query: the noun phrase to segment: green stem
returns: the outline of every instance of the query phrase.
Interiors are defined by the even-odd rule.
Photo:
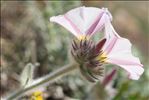
[[[77,69],[77,64],[76,63],[73,63],[66,65],[62,67],[56,71],[55,71],[51,73],[46,76],[40,78],[40,79],[34,81],[36,82],[27,87],[19,90],[12,94],[13,95],[8,96],[6,100],[15,100],[21,96],[22,95],[31,90],[35,88],[37,88],[44,85],[45,84],[53,82],[54,80],[66,74],[68,74],[68,72],[72,71],[76,69]]]

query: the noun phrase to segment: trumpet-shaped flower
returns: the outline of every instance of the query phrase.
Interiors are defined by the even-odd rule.
[[[129,76],[131,79],[138,80],[139,78],[142,74],[144,70],[142,66],[143,66],[140,62],[139,58],[136,57],[132,55],[131,48],[131,44],[129,40],[121,37],[117,34],[113,28],[113,27],[110,22],[107,22],[105,25],[105,35],[106,41],[102,49],[102,53],[103,54],[99,55],[99,61],[102,57],[106,58],[104,60],[105,63],[109,63],[117,65],[126,70],[129,74]]]
[[[61,25],[71,32],[73,34],[80,40],[85,38],[85,37],[89,38],[98,31],[99,31],[103,28],[105,19],[105,17],[110,19],[108,20],[112,20],[112,17],[110,13],[106,8],[101,9],[93,7],[79,7],[74,9],[73,9],[67,12],[66,14],[52,17],[51,16],[50,21],[55,22]]]
[[[74,9],[67,12],[66,14],[53,17],[50,18],[50,21],[55,22],[63,26],[64,27],[77,37],[80,41],[76,40],[73,41],[72,46],[71,52],[74,58],[80,65],[80,69],[83,75],[90,81],[94,82],[102,73],[103,68],[102,65],[108,63],[117,65],[124,69],[129,73],[129,77],[132,79],[137,80],[142,74],[144,70],[142,66],[143,66],[138,58],[132,55],[131,48],[131,44],[129,40],[121,37],[115,31],[111,23],[112,17],[109,11],[105,8],[101,9],[93,7],[79,7]],[[103,29],[105,29],[105,37],[96,45],[95,46],[94,42],[89,39],[92,35]]]

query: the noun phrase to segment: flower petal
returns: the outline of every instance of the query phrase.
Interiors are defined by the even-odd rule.
[[[73,25],[73,27],[77,33],[82,34],[84,34],[84,17],[83,13],[84,9],[83,11],[84,7],[78,7],[80,8],[76,8],[71,10],[64,15],[64,18],[69,22],[72,27]]]
[[[120,38],[115,37],[111,38],[111,39],[109,43],[110,44],[106,46],[110,47],[110,45],[112,45],[112,49],[110,54],[108,55],[114,54],[115,57],[115,54],[122,54],[120,53],[125,52],[131,54],[131,44],[129,40],[121,37]]]
[[[83,11],[84,17],[84,23],[85,21],[84,26],[84,33],[88,34],[86,33],[88,32],[90,28],[95,27],[97,23],[102,16],[103,14],[103,10],[99,9],[100,8],[90,7],[84,7]]]
[[[102,7],[101,12],[97,17],[93,23],[92,23],[90,28],[89,28],[87,33],[85,34],[89,34],[92,35],[99,31],[101,31],[105,25],[108,21],[111,22],[112,20],[112,16],[110,12],[109,12],[107,8],[103,8]]]
[[[125,69],[129,74],[129,78],[134,80],[138,80],[142,74],[143,74],[144,70],[142,67],[133,65],[132,66],[130,65],[118,65],[122,67],[121,68]]]
[[[103,17],[111,15],[109,13],[109,11],[107,14],[107,10],[103,9],[101,9],[93,7],[80,7],[73,9],[67,12],[66,14],[58,16],[52,17],[51,16],[50,21],[55,22],[61,25],[67,29],[71,32],[77,37],[84,35],[88,35],[90,36],[97,32],[97,31],[102,29],[104,25],[105,19],[105,18]]]
[[[142,66],[143,66],[140,62],[140,60],[136,57],[133,56],[131,52],[131,45],[130,41],[124,38],[117,38],[117,40],[114,45],[112,49],[109,53],[108,55],[107,53],[108,58],[107,62],[113,64],[115,64],[121,67],[127,71],[129,72],[130,76],[131,79],[135,79],[135,80],[139,79],[140,75],[142,74],[144,70]]]
[[[87,29],[85,33],[86,34],[90,36],[92,35],[97,31],[97,26],[99,31],[100,30],[103,28],[104,22],[105,21],[103,17],[104,17],[103,14],[104,16],[104,12],[103,12],[101,13],[97,16],[97,17],[92,23],[90,27],[88,28]],[[98,23],[101,22],[100,24]],[[95,30],[96,28],[96,31]]]
[[[112,37],[114,38],[107,39],[107,40],[103,48],[103,51],[107,54],[109,54],[113,48],[118,38],[116,37]]]
[[[105,37],[107,40],[111,40],[109,39],[115,37],[121,38],[120,37],[113,27],[111,23],[111,22],[107,16],[105,16]]]
[[[113,48],[113,47],[115,44],[118,38],[121,38],[118,34],[114,29],[108,17],[107,16],[103,17],[105,18],[105,37],[107,41],[106,42],[103,48],[103,52],[104,50],[107,54],[110,53]]]
[[[61,25],[71,32],[72,33],[77,37],[81,36],[79,34],[79,32],[78,34],[76,27],[75,29],[75,25],[74,27],[67,21],[69,20],[65,20],[67,19],[62,15],[58,15],[60,16],[51,17],[50,20],[51,22],[55,22]]]

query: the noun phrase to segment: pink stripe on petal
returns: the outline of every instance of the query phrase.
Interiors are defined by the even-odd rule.
[[[104,27],[105,23],[105,15],[104,13],[99,22],[92,33],[93,34],[97,32],[102,30],[105,26]]]
[[[70,24],[64,17],[63,15],[58,15],[60,16],[55,16],[50,18],[50,21],[53,22],[54,22],[61,25],[68,30],[77,37],[79,37],[79,35]]]
[[[143,65],[139,62],[132,61],[119,59],[110,58],[110,61],[115,64],[128,65],[134,65],[143,67]]]
[[[78,28],[66,15],[65,13],[64,17],[71,25],[80,36],[82,33]]]
[[[117,37],[113,37],[112,40],[110,40],[108,45],[106,46],[105,50],[106,54],[109,54],[113,48],[118,38]],[[108,41],[108,40],[107,39],[107,41]]]
[[[121,64],[120,64],[112,60],[108,59],[107,62],[113,64],[117,65],[126,70],[129,74],[129,78],[130,78],[134,80],[138,80],[141,75],[143,74],[144,70],[142,67],[142,64],[141,66],[139,65],[131,65],[123,64],[125,65]]]
[[[103,16],[104,12],[102,12],[102,14],[101,12],[93,22],[91,26],[89,28],[85,33],[88,35],[91,35],[92,34],[94,30],[97,26],[100,21],[101,17]]]

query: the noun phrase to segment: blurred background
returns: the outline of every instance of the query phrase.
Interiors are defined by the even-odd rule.
[[[67,30],[60,26],[56,24],[49,22],[49,17],[58,15],[62,14],[74,8],[82,6],[91,6],[100,8],[103,7],[107,7],[113,16],[113,25],[117,32],[123,37],[128,38],[132,42],[133,46],[133,54],[139,57],[141,61],[144,66],[145,72],[138,81],[129,80],[126,74],[123,70],[119,70],[116,78],[114,78],[112,84],[112,88],[107,90],[107,91],[98,85],[92,86],[94,85],[83,79],[77,71],[58,80],[49,86],[45,87],[43,95],[46,100],[107,100],[106,95],[110,95],[113,100],[149,100],[149,2],[147,1],[83,1],[45,1],[47,0],[39,1],[1,1],[1,38],[1,52],[0,56],[1,74],[1,91],[0,93],[1,97],[8,95],[8,93],[14,92],[16,90],[20,87],[19,78],[22,71],[26,64],[30,63],[34,63],[38,62],[40,65],[36,68],[35,73],[35,78],[43,76],[50,72],[51,72],[68,63],[69,63],[69,54],[71,43],[73,36]],[[30,98],[30,94],[19,99],[20,100],[27,100]]]

